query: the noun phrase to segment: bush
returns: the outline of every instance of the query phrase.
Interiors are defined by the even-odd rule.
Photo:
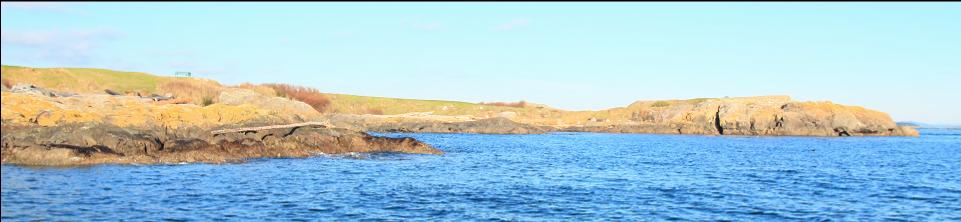
[[[306,103],[319,112],[325,112],[330,104],[330,99],[325,95],[315,88],[291,85],[287,84],[282,84],[271,83],[262,85],[272,88],[276,92],[277,96],[288,98]]]
[[[213,97],[208,96],[204,96],[202,100],[202,106],[208,106],[214,103],[214,101]]]
[[[14,85],[10,80],[6,79],[0,79],[0,82],[2,82],[2,85],[7,88],[11,88]]]
[[[522,100],[518,102],[509,103],[503,102],[492,102],[488,103],[482,102],[478,104],[482,105],[500,106],[509,107],[522,108],[527,106],[527,102]]]
[[[216,99],[219,95],[222,87],[214,82],[210,82],[197,79],[175,79],[160,85],[160,91],[173,94],[176,98],[186,98],[191,100],[195,104],[206,106],[217,102]]]

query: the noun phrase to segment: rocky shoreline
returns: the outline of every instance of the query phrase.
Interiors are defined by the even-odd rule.
[[[193,162],[216,163],[238,162],[248,158],[277,157],[306,157],[322,154],[342,154],[356,152],[388,152],[422,154],[443,154],[443,152],[412,138],[393,138],[373,136],[369,134],[351,130],[313,126],[211,134],[211,129],[189,127],[172,130],[159,128],[132,128],[100,123],[72,123],[56,126],[47,126],[2,124],[2,162],[12,164],[58,166],[99,164],[104,163],[139,164],[151,164]],[[221,127],[248,126],[260,126],[268,123],[263,121],[250,121],[237,125],[226,125]]]
[[[318,119],[311,108],[296,110],[288,106],[237,104],[220,104],[205,106],[190,104],[171,104],[151,98],[121,95],[50,93],[50,90],[30,86],[2,92],[2,134],[0,138],[0,158],[4,164],[43,166],[73,166],[112,163],[121,164],[156,164],[190,162],[215,163],[241,162],[249,158],[276,157],[306,157],[324,154],[345,154],[357,152],[373,153],[384,152],[420,154],[444,154],[441,150],[412,138],[393,138],[374,136],[364,132],[343,128],[323,126],[305,126],[219,133],[212,132],[225,129],[282,125]],[[277,98],[249,97],[250,102],[267,101],[276,102]],[[302,103],[281,99],[281,103],[301,107]],[[237,97],[236,93],[224,92],[224,97]]]
[[[19,86],[12,90],[4,89],[2,108],[2,164],[65,166],[111,163],[130,164],[147,164],[193,162],[216,163],[237,162],[249,158],[274,157],[307,157],[320,154],[340,154],[356,152],[390,152],[420,154],[444,154],[441,150],[412,138],[393,138],[374,136],[364,132],[516,134],[536,134],[552,132],[588,132],[723,135],[792,136],[918,136],[918,132],[909,126],[898,126],[887,114],[867,109],[824,102],[796,102],[787,97],[755,97],[646,102],[640,101],[625,107],[589,113],[569,112],[560,117],[545,115],[526,118],[513,117],[471,118],[467,119],[431,116],[362,115],[339,113],[320,113],[302,102],[260,94],[250,90],[231,88],[221,92],[217,103],[209,105],[184,104],[165,102],[173,96],[161,98],[130,95],[60,92],[33,86]],[[272,126],[309,122],[322,121],[328,124],[217,133],[213,131],[234,128]],[[573,123],[562,121],[573,118]]]
[[[458,122],[433,121],[428,118],[416,118],[386,119],[369,115],[328,115],[326,118],[340,125],[363,131],[388,132],[516,134],[536,134],[550,132],[594,132],[617,133],[669,134],[724,135],[780,136],[823,136],[827,137],[848,136],[919,136],[918,131],[909,126],[899,126],[885,113],[852,106],[847,106],[825,102],[796,102],[787,97],[772,96],[723,99],[712,99],[694,102],[684,101],[658,107],[657,102],[638,102],[628,107],[609,110],[608,119],[592,117],[583,118],[583,122],[572,124],[541,125],[516,122],[508,118],[500,117]]]

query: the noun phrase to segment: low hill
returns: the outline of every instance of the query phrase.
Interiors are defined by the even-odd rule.
[[[315,89],[284,84],[242,84],[230,87],[207,79],[157,76],[145,73],[83,68],[35,68],[4,65],[0,77],[5,87],[20,83],[26,83],[53,90],[87,93],[102,93],[107,89],[131,95],[160,94],[184,99],[189,103],[205,106],[214,104],[235,105],[249,104],[274,112],[295,113],[301,116],[316,116],[310,113],[338,114],[377,117],[375,122],[360,128],[376,125],[376,129],[390,129],[401,125],[383,125],[377,121],[397,122],[424,121],[456,122],[495,118],[502,118],[529,125],[551,127],[557,130],[602,132],[699,134],[836,136],[841,135],[918,135],[911,127],[899,126],[885,113],[856,106],[849,106],[825,102],[807,102],[793,101],[789,96],[769,96],[726,98],[700,98],[680,100],[638,101],[627,106],[595,111],[567,111],[527,102],[507,103],[473,103],[453,101],[405,99],[322,93]],[[351,120],[346,123],[356,125],[358,118],[341,118]],[[429,130],[440,127],[422,127]],[[291,103],[292,99],[303,103]]]
[[[245,88],[270,96],[278,96],[275,88],[251,84],[243,84],[235,86],[225,86],[213,80],[194,77],[168,77],[139,72],[129,72],[90,68],[37,68],[3,65],[0,74],[4,85],[9,88],[18,83],[28,83],[44,88],[63,91],[89,93],[102,93],[108,89],[127,94],[172,94],[179,97],[190,97],[192,103],[203,105],[215,103],[220,92],[228,88]],[[405,99],[323,93],[330,102],[329,106],[321,111],[333,113],[391,115],[410,113],[430,113],[436,115],[469,115],[481,117],[494,117],[506,112],[527,114],[536,109],[540,110],[549,109],[545,106],[532,104],[526,107],[512,107],[452,101]]]

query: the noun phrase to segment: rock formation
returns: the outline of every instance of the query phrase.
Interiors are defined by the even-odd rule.
[[[612,123],[589,123],[584,125],[564,127],[562,131],[618,132],[623,133],[662,133],[718,135],[833,136],[918,136],[918,132],[911,127],[899,126],[885,113],[852,106],[839,105],[828,102],[796,102],[785,96],[765,96],[734,98],[685,100],[668,102],[661,101],[649,102],[637,102],[625,108],[621,112],[630,112],[629,118],[624,115],[617,117],[625,120]]]
[[[918,136],[918,132],[911,126],[899,126],[885,113],[854,106],[847,106],[826,102],[796,102],[785,96],[762,96],[734,98],[707,98],[687,100],[659,101],[638,101],[626,107],[597,111],[564,112],[554,116],[516,117],[512,118],[499,117],[471,120],[456,119],[433,115],[413,115],[395,118],[386,118],[382,115],[329,114],[325,117],[338,125],[362,131],[393,132],[516,134],[529,134],[556,131],[583,132],[730,135],[788,136]]]
[[[189,127],[174,130],[158,128],[120,127],[109,124],[86,122],[65,124],[51,127],[4,124],[1,146],[3,163],[30,165],[79,165],[103,163],[159,163],[204,162],[217,163],[241,161],[247,158],[272,157],[306,157],[319,154],[337,154],[355,152],[389,152],[431,154],[442,154],[442,152],[412,138],[391,138],[371,136],[365,133],[343,129],[314,127],[304,127],[218,134],[211,134],[209,129]],[[246,122],[239,125],[258,125],[265,124],[270,121],[259,120]]]
[[[320,114],[308,104],[298,101],[291,100],[286,98],[278,97],[266,96],[252,90],[246,89],[233,88],[231,89],[226,89],[219,94],[219,103],[227,105],[243,105],[245,104],[267,109],[275,113],[279,113],[297,115],[306,118],[316,117]]]
[[[310,126],[215,134],[210,132],[221,129],[294,123],[318,117],[320,113],[282,113],[298,105],[260,107],[245,103],[237,105],[215,104],[206,107],[190,104],[168,104],[136,96],[114,96],[103,94],[83,94],[67,97],[51,97],[50,94],[25,92],[2,92],[2,141],[0,145],[3,163],[30,165],[79,165],[105,163],[156,163],[207,162],[216,163],[240,161],[246,158],[269,157],[305,157],[322,153],[333,154],[356,152],[390,152],[432,154],[442,154],[442,152],[412,138],[395,138],[379,137],[348,129]],[[274,100],[272,104],[291,102]],[[253,104],[261,100],[251,99]]]

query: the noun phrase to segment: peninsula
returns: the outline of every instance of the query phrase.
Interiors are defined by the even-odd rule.
[[[144,73],[82,68],[40,68],[2,66],[2,163],[29,165],[81,165],[105,163],[136,163],[140,164],[194,162],[223,163],[261,157],[304,157],[321,154],[339,154],[355,152],[394,152],[424,154],[443,154],[440,150],[412,138],[391,138],[372,135],[366,132],[402,132],[528,134],[552,132],[590,132],[769,136],[918,136],[918,132],[910,126],[899,126],[885,113],[859,107],[823,102],[793,101],[789,96],[770,96],[652,101],[637,101],[626,106],[596,111],[567,111],[529,102],[485,103],[387,98],[323,93],[313,88],[281,84],[252,84],[224,85],[212,80],[193,77],[165,77]]]

